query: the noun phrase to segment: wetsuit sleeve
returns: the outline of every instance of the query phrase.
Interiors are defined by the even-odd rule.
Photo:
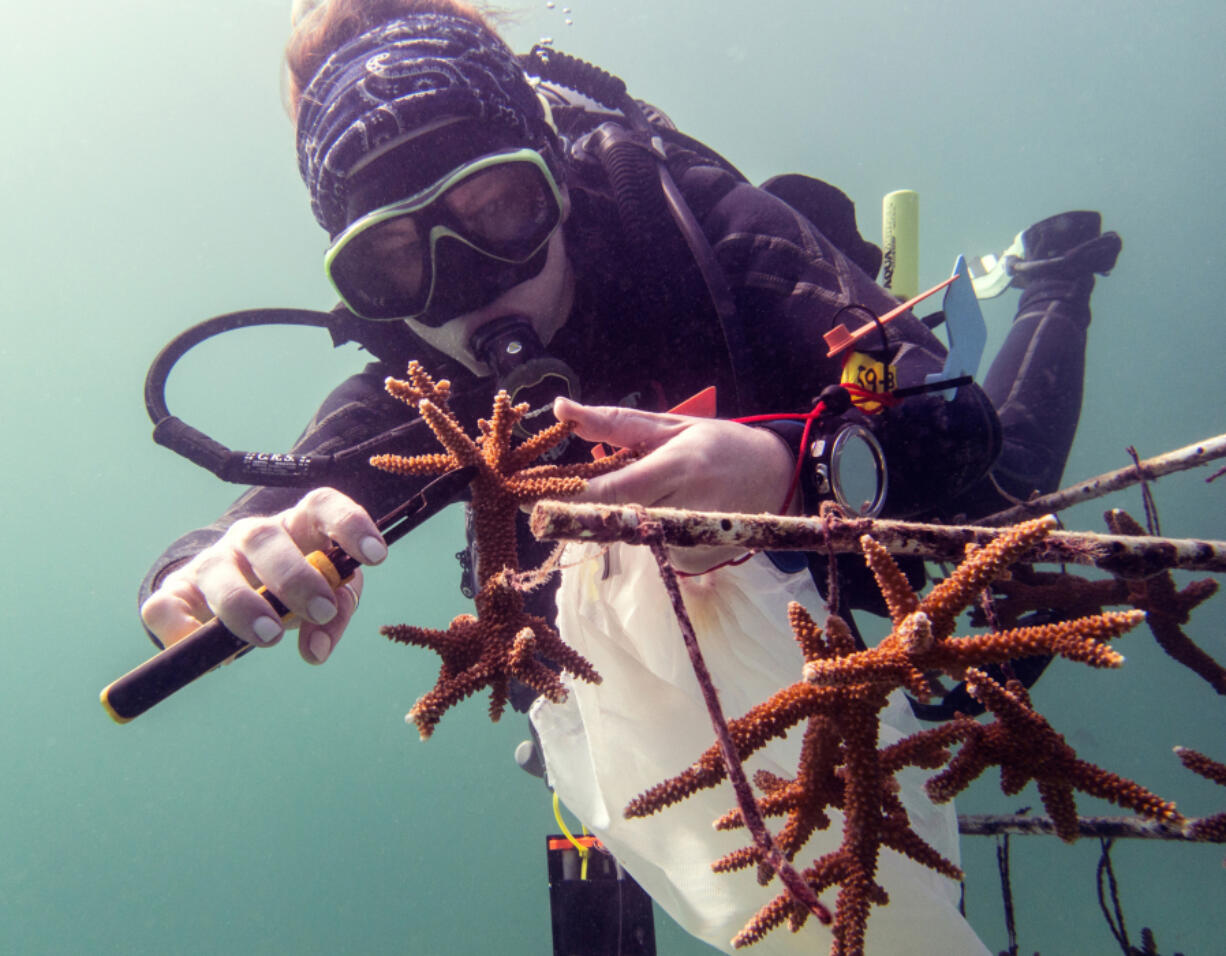
[[[731,287],[741,339],[749,355],[741,366],[749,371],[739,386],[745,414],[808,411],[822,390],[842,378],[844,356],[828,357],[823,335],[841,323],[854,329],[893,308],[897,302],[802,215],[777,198],[712,167],[699,165],[685,172],[682,184]],[[1000,450],[1000,428],[990,401],[977,385],[964,385],[950,402],[935,393],[916,395],[875,414],[861,415],[883,446],[891,474],[885,513],[900,517],[932,510],[982,477]],[[893,320],[863,348],[885,354],[892,369],[896,389],[922,385],[926,376],[942,369],[946,350],[933,333],[909,312]]]
[[[346,380],[329,395],[291,449],[294,455],[331,454],[371,439],[412,419],[412,413],[405,405],[387,396],[382,384],[393,369],[374,362],[362,372]],[[154,563],[140,585],[139,601],[141,605],[160,585],[167,574],[184,564],[200,551],[217,541],[232,524],[243,517],[273,514],[295,504],[310,487],[253,487],[244,492],[221,516],[207,526],[190,531],[173,542]],[[357,463],[350,475],[330,482],[377,517],[415,492],[410,479],[388,475]],[[387,451],[407,455],[436,450],[436,442],[424,424],[396,437],[390,444],[372,449],[371,453]]]

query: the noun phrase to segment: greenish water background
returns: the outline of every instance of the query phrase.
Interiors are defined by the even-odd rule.
[[[210,520],[235,492],[149,442],[140,393],[147,361],[181,327],[209,315],[262,304],[326,308],[332,301],[319,267],[324,238],[310,217],[278,95],[279,55],[288,28],[287,0],[219,0],[207,5],[148,0],[74,1],[7,10],[0,42],[0,201],[3,205],[3,493],[6,549],[0,744],[0,951],[15,953],[548,953],[542,834],[553,825],[543,790],[510,760],[525,727],[514,714],[491,728],[477,702],[452,713],[427,745],[399,718],[434,676],[434,655],[390,646],[374,630],[393,620],[442,625],[463,608],[450,555],[460,544],[459,515],[444,514],[371,575],[360,615],[327,667],[309,668],[285,645],[212,676],[126,728],[113,725],[97,706],[98,689],[149,654],[135,614],[135,587],[150,561],[177,533]],[[1148,456],[1223,431],[1221,161],[1226,152],[1219,59],[1226,11],[1218,2],[865,2],[841,5],[793,0],[757,4],[575,0],[570,15],[534,2],[506,32],[520,50],[542,36],[613,71],[759,180],[779,171],[815,172],[856,199],[865,235],[876,237],[880,195],[907,186],[922,194],[922,283],[939,280],[958,252],[997,249],[1029,222],[1069,207],[1097,208],[1126,241],[1117,271],[1096,290],[1085,412],[1068,479],[1125,465],[1127,444]],[[1109,675],[1058,663],[1037,688],[1036,702],[1085,757],[1174,797],[1193,815],[1222,809],[1223,793],[1181,769],[1169,750],[1177,742],[1226,758],[1222,700],[1164,657],[1143,630],[1122,640],[1129,664]],[[170,407],[234,447],[276,450],[286,447],[329,386],[362,362],[357,352],[331,353],[324,332],[239,333],[192,355],[172,382]],[[1223,848],[1131,844],[1114,853],[1131,932],[1153,925],[1161,952],[1222,952]],[[1014,881],[1023,953],[1115,953],[1093,896],[1097,845],[1035,838],[1014,841]],[[1197,472],[1164,479],[1156,488],[1166,534],[1226,538],[1225,488]],[[1005,946],[991,840],[965,841],[969,914],[991,948]],[[989,776],[958,803],[964,813],[1038,804],[1035,791],[1004,799]],[[1223,658],[1222,597],[1200,610],[1189,632]],[[710,952],[661,920],[661,954]],[[1101,529],[1101,503],[1065,515],[1072,527]],[[1013,301],[990,307],[996,343]],[[1141,514],[1136,491],[1110,501]]]

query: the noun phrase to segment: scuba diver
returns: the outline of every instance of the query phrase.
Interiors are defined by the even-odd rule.
[[[532,405],[534,419],[571,419],[581,440],[638,449],[638,461],[592,482],[579,500],[739,512],[813,513],[828,497],[801,422],[732,419],[809,412],[821,398],[838,422],[859,424],[888,463],[889,486],[874,512],[893,517],[976,518],[1058,485],[1079,416],[1093,277],[1112,268],[1121,244],[1093,212],[1064,212],[1024,230],[1005,266],[1022,299],[1004,345],[981,385],[960,381],[952,392],[928,384],[943,368],[946,349],[924,321],[907,311],[857,344],[858,359],[883,371],[875,400],[848,386],[847,356],[828,356],[823,336],[841,323],[873,322],[899,304],[876,280],[882,254],[858,234],[850,199],[821,181],[785,176],[756,188],[716,152],[678,131],[660,112],[629,98],[614,78],[548,50],[517,59],[481,14],[462,0],[301,0],[287,51],[289,109],[296,124],[297,158],[315,217],[331,238],[324,266],[340,297],[333,327],[371,352],[375,360],[328,395],[294,446],[294,455],[326,455],[345,449],[413,455],[437,450],[427,428],[405,428],[405,407],[384,392],[385,378],[402,376],[409,358],[452,385],[451,408],[471,432],[500,387]],[[212,524],[179,537],[156,561],[141,587],[141,619],[159,647],[175,644],[213,616],[249,645],[268,646],[296,626],[301,657],[320,665],[332,654],[358,603],[363,576],[334,588],[305,556],[333,541],[361,565],[377,565],[388,552],[374,520],[412,493],[411,480],[358,464],[319,487],[254,485]],[[876,610],[876,591],[840,562],[843,602]],[[666,411],[715,385],[715,417],[692,417]],[[698,550],[676,555],[679,569],[699,574],[732,555]],[[549,588],[530,593],[534,613],[553,615]],[[819,588],[826,588],[824,558],[803,559]],[[259,589],[262,583],[298,619],[288,624]],[[524,567],[538,565],[546,549],[528,542]],[[562,455],[590,459],[586,443],[572,440]]]
[[[293,448],[298,455],[357,445],[403,420],[403,409],[381,387],[413,357],[453,385],[453,406],[469,424],[486,411],[496,387],[500,340],[524,341],[524,355],[572,400],[563,406],[583,437],[653,452],[634,466],[596,481],[586,498],[750,512],[778,510],[786,494],[798,450],[796,427],[735,425],[731,416],[804,411],[842,374],[838,359],[826,359],[822,337],[842,315],[886,311],[897,304],[874,280],[880,254],[857,233],[849,200],[827,186],[810,218],[744,179],[712,151],[665,127],[652,127],[727,285],[716,305],[689,246],[652,196],[627,213],[619,209],[610,182],[641,144],[612,142],[598,111],[556,103],[550,116],[523,69],[474,9],[447,2],[376,3],[333,0],[302,15],[287,52],[299,164],[316,218],[333,239],[325,266],[342,299],[341,317],[373,327],[361,340],[380,360],[330,394]],[[1023,297],[1005,344],[981,387],[960,387],[953,402],[924,393],[865,417],[891,463],[886,515],[981,515],[1057,485],[1078,419],[1093,275],[1109,271],[1121,246],[1115,233],[1101,234],[1096,212],[1053,216],[1022,233],[1024,254],[1010,269]],[[279,640],[283,626],[249,579],[266,583],[301,620],[302,657],[319,664],[330,654],[354,608],[362,577],[334,592],[302,555],[332,538],[363,563],[378,563],[386,551],[370,515],[405,497],[404,480],[359,467],[328,489],[252,488],[213,524],[181,537],[158,559],[142,586],[142,618],[157,643],[173,643],[214,614],[252,645]],[[900,389],[941,370],[943,346],[918,319],[905,314],[884,331]],[[711,384],[717,387],[719,419],[657,415]],[[461,205],[485,189],[499,193],[470,217]],[[432,447],[423,428],[417,445],[379,449],[408,455]],[[808,487],[792,508],[812,511],[818,495]],[[565,118],[573,127],[565,138],[554,128]]]

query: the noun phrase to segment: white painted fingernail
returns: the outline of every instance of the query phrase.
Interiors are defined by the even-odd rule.
[[[321,596],[317,596],[310,599],[307,606],[308,613],[312,621],[317,624],[326,624],[337,614],[337,607],[331,600]]]
[[[322,631],[316,631],[310,636],[308,645],[311,654],[318,663],[322,663],[326,660],[332,649],[332,642],[330,636],[326,633]]]
[[[282,626],[276,619],[266,616],[261,616],[255,620],[252,626],[254,632],[261,642],[267,643],[276,639],[282,632]]]
[[[367,536],[360,541],[359,548],[364,558],[371,563],[377,563],[383,560],[387,555],[388,551],[386,545],[376,537],[372,536]]]

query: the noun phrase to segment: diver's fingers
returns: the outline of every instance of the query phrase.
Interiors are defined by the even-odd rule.
[[[277,643],[285,629],[279,613],[254,582],[261,576],[251,566],[244,555],[232,548],[224,536],[217,544],[200,553],[181,571],[201,594],[212,613],[233,634],[245,641],[261,646]],[[331,590],[321,576],[290,543],[301,564],[319,577],[330,607]],[[273,586],[270,591],[278,596],[288,608],[295,610]],[[241,539],[244,533],[239,524],[236,536]],[[282,530],[281,534],[287,541],[290,537]]]
[[[356,610],[363,586],[362,572],[358,568],[350,580],[335,590],[334,597],[338,610],[336,617],[323,626],[303,622],[299,629],[298,645],[300,654],[305,661],[312,664],[320,664],[328,659]]]
[[[673,497],[679,486],[685,487],[693,461],[685,456],[671,454],[671,449],[661,449],[608,474],[588,479],[587,486],[581,493],[567,497],[569,501],[615,505],[638,504],[647,507],[656,506]]]
[[[142,621],[147,629],[166,647],[178,642],[194,631],[205,621],[213,616],[203,596],[187,577],[172,574],[168,576],[164,584],[145,601],[140,610]]]
[[[375,522],[363,508],[347,496],[334,489],[325,487],[312,490],[292,508],[283,513],[281,522],[301,549],[307,552],[327,548],[333,540],[353,558],[365,564],[377,564],[387,556],[387,548]]]
[[[613,406],[585,406],[563,397],[555,399],[553,410],[558,421],[569,421],[575,423],[577,435],[585,440],[650,451],[665,443],[696,420],[688,417],[666,413],[655,413]]]
[[[201,553],[192,563],[196,565],[196,583],[213,610],[227,627],[246,640],[255,630],[257,618],[267,614],[263,606],[271,607],[252,587],[252,581],[262,582],[290,612],[314,624],[325,624],[335,616],[337,608],[329,581],[308,560],[293,537],[282,523],[283,514],[271,517],[243,519],[232,525],[217,545]]]
[[[276,642],[285,628],[275,608],[257,590],[262,583],[292,613],[312,625],[326,625],[338,615],[338,601],[327,579],[309,562],[304,552],[327,548],[333,539],[351,556],[367,565],[384,560],[388,551],[374,521],[358,504],[334,489],[318,489],[307,494],[297,505],[276,515],[246,518],[232,525],[222,538],[170,575],[141,610],[146,626],[165,644],[174,643],[191,633],[202,622],[216,616],[233,634],[255,645]]]
[[[776,511],[783,504],[795,464],[789,445],[771,431],[732,422],[708,419],[690,419],[668,442],[625,467],[589,480],[586,490],[570,499],[575,501],[698,509],[707,511],[759,513]],[[790,510],[799,506],[793,501],[789,506]]]

